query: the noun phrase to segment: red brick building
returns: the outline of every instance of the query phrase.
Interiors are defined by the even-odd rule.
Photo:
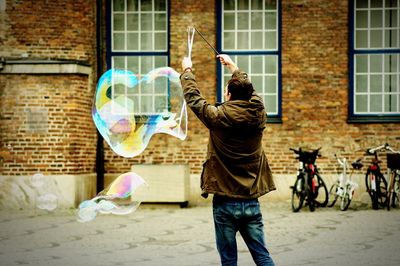
[[[113,177],[129,171],[136,165],[165,165],[184,164],[190,166],[191,193],[190,200],[197,202],[197,189],[208,138],[207,131],[189,110],[189,134],[185,141],[161,134],[154,136],[146,150],[139,156],[128,159],[113,153],[106,143],[98,142],[98,136],[90,114],[96,83],[101,74],[108,68],[125,68],[144,73],[158,66],[169,65],[180,72],[180,61],[186,53],[188,26],[195,26],[219,52],[230,54],[242,69],[248,71],[257,90],[264,99],[269,116],[264,136],[264,144],[278,187],[275,198],[289,198],[288,186],[294,180],[297,164],[289,147],[322,148],[319,164],[322,175],[333,176],[338,170],[333,154],[340,154],[352,160],[363,156],[366,148],[387,143],[400,150],[400,4],[398,0],[383,1],[373,0],[326,1],[322,0],[235,0],[209,1],[139,0],[55,1],[1,0],[0,5],[0,182],[0,207],[31,204],[31,196],[38,192],[28,184],[31,176],[39,172],[49,177],[64,205],[73,205],[95,193],[97,180],[98,190]],[[228,76],[214,58],[213,52],[199,36],[195,35],[192,58],[198,83],[205,97],[211,102],[220,101],[222,88]]]

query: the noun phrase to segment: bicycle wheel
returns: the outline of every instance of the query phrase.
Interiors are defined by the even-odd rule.
[[[310,190],[312,189],[309,189],[307,199],[308,206],[310,211],[313,212],[315,211],[315,202],[316,204],[314,197],[315,194]]]
[[[369,178],[371,177],[369,176],[374,174],[372,173],[368,170],[366,175],[365,178],[365,183],[367,191],[371,198],[372,198],[371,187],[372,187],[371,183],[371,179],[373,178]]]
[[[387,201],[386,206],[388,211],[390,211],[390,210],[392,203],[393,197],[395,196],[394,193],[395,195],[394,188],[394,180],[392,175],[390,175],[388,191],[387,197]]]
[[[400,202],[400,176],[398,175],[397,174],[394,178],[395,182],[394,183],[394,189],[391,201],[393,209],[399,206]]]
[[[393,202],[395,192],[390,192],[391,190],[389,186],[389,191],[388,193],[386,206],[388,211],[390,211],[390,209],[392,206],[392,200]]]
[[[338,183],[336,183],[332,185],[329,192],[328,207],[333,207],[336,202],[338,198],[338,194],[337,194],[339,186],[338,187]]]
[[[298,176],[294,184],[292,192],[292,198],[291,202],[292,204],[292,208],[293,212],[298,212],[302,207],[304,200],[305,195],[304,192],[304,183],[305,181],[303,176]]]
[[[377,177],[378,177],[377,181],[378,181],[377,191],[377,195],[378,201],[379,206],[384,208],[386,206],[387,202],[388,191],[387,186],[387,182],[382,173],[378,173]]]
[[[328,191],[324,181],[323,180],[319,174],[317,174],[316,173],[317,183],[316,189],[314,193],[314,197],[315,205],[318,207],[326,207],[328,203]]]
[[[344,194],[343,193],[343,197],[341,197],[341,201],[340,208],[342,211],[346,211],[347,210],[349,206],[351,201],[349,193],[351,188],[347,187]]]
[[[399,205],[399,193],[393,192],[392,199],[391,197],[392,202],[391,207],[394,208],[398,207]]]
[[[377,191],[378,189],[379,183],[376,183],[376,188],[374,191],[372,188],[371,180],[375,180],[375,182],[376,182],[377,177],[373,172],[368,169],[367,173],[365,177],[365,182],[368,194],[370,195],[372,203],[372,208],[374,209],[378,209],[378,195]]]

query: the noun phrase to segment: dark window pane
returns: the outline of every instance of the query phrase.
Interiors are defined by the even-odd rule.
[[[135,56],[130,56],[128,57],[127,58],[127,69],[131,71],[136,74],[140,73],[139,72],[139,57]]]
[[[357,0],[356,3],[356,8],[368,8],[368,0]],[[353,0],[349,0],[351,1]]]
[[[149,31],[152,30],[152,26],[153,20],[152,14],[142,14],[141,17],[141,30]]]
[[[276,10],[277,8],[277,1],[275,0],[265,0],[265,9],[269,9]]]
[[[355,111],[358,113],[363,112],[367,112],[368,110],[368,96],[366,95],[358,95],[356,96],[355,107]]]
[[[274,76],[266,76],[265,79],[265,92],[268,93],[277,93],[277,88],[276,77]]]
[[[238,29],[241,30],[248,30],[249,28],[249,13],[247,12],[239,12],[241,13],[237,13],[237,21]]]
[[[116,11],[124,11],[124,0],[114,0],[113,3],[113,10]]]
[[[235,33],[233,32],[225,32],[224,35],[224,49],[229,50],[235,49],[235,45],[234,47],[235,41]]]
[[[125,34],[121,33],[114,33],[113,36],[113,49],[116,50],[124,50],[125,48]]]
[[[240,10],[248,10],[249,8],[249,1],[247,0],[239,0],[241,1],[237,1],[237,6],[238,4],[237,9]]]
[[[251,32],[251,49],[255,49],[255,50],[264,48],[263,47],[263,42],[262,44],[263,39],[263,35],[262,32]]]
[[[237,41],[238,49],[248,49],[249,47],[249,33],[247,32],[238,32],[237,35]]]
[[[127,10],[130,11],[138,11],[138,1],[140,0],[127,0]]]
[[[152,97],[150,96],[142,96],[141,99],[141,112],[148,113],[154,112],[153,111],[153,104]]]
[[[154,15],[155,21],[155,30],[166,30],[167,26],[165,25],[167,25],[166,16],[165,14],[156,14]]]
[[[147,50],[145,51],[151,50],[153,49],[152,44],[152,33],[143,33],[141,34],[141,38],[140,49],[143,50]]]
[[[155,50],[166,50],[167,48],[167,46],[166,33],[155,33],[154,36]]]
[[[235,0],[224,0],[224,10],[235,10]]]
[[[262,10],[263,8],[263,2],[260,0],[251,0],[251,7],[249,7],[253,10]]]
[[[141,0],[141,11],[151,11],[152,9],[152,0]]]
[[[138,33],[128,33],[127,36],[128,37],[127,44],[127,49],[129,50],[133,50],[137,51],[139,47],[138,44]]]
[[[263,25],[263,17],[262,19],[263,13],[261,12],[252,12],[251,15],[251,29],[262,29]]]
[[[127,30],[130,31],[137,31],[138,29],[138,14],[127,14]]]
[[[369,91],[368,90],[368,76],[366,75],[356,75],[356,93],[365,92]]]
[[[166,0],[154,0],[155,2],[154,1],[155,7],[155,11],[166,11],[167,9]]]
[[[123,14],[114,14],[113,19],[113,30],[116,31],[121,31],[125,30],[125,23],[124,18],[125,18]]]
[[[234,30],[235,28],[235,13],[225,13],[224,16],[224,22],[223,20],[224,26],[224,30]]]
[[[381,112],[383,111],[382,104],[382,95],[378,94],[380,95],[373,94],[375,95],[370,95],[370,112]]]

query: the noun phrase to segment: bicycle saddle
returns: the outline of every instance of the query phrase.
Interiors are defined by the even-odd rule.
[[[353,168],[358,170],[362,168],[363,166],[362,162],[361,164],[361,159],[357,159],[359,160],[355,161],[351,164]]]

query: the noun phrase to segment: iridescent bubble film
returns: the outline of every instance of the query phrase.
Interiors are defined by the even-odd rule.
[[[152,136],[158,133],[165,133],[184,140],[187,134],[187,113],[186,106],[179,78],[180,74],[170,67],[161,67],[153,70],[143,76],[139,76],[130,71],[124,70],[111,69],[104,73],[98,82],[97,86],[92,114],[94,122],[97,128],[114,152],[124,157],[134,157],[141,153],[147,146]]]
[[[96,217],[98,213],[124,215],[134,212],[139,206],[142,199],[137,196],[137,192],[146,184],[144,179],[135,173],[129,172],[119,176],[104,190],[100,192],[97,196],[90,200],[83,201],[79,206],[78,215],[78,221],[83,222],[87,222],[92,220]]]

